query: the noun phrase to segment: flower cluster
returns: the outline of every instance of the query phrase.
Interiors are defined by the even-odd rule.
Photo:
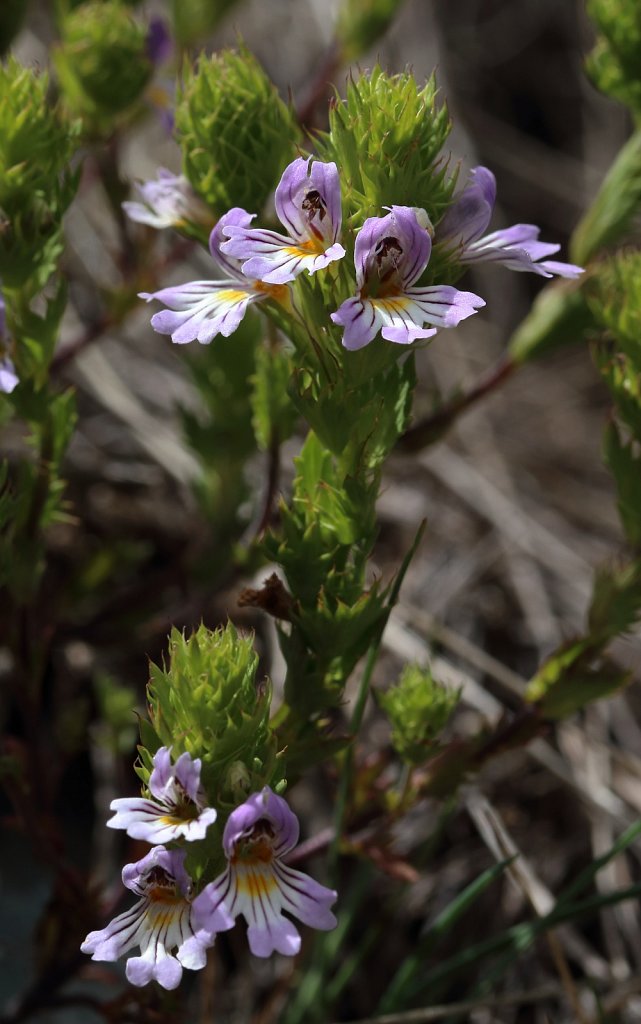
[[[149,797],[113,800],[111,808],[115,813],[108,826],[125,829],[130,836],[154,844],[152,850],[138,862],[124,866],[122,883],[139,897],[134,906],[110,922],[106,928],[89,934],[80,948],[95,960],[114,961],[138,946],[141,955],[128,957],[125,975],[132,984],[140,986],[154,979],[167,990],[179,985],[183,968],[197,970],[205,966],[207,949],[213,945],[217,933],[232,928],[240,914],[247,920],[249,948],[256,956],[267,957],[274,951],[293,956],[300,950],[300,936],[294,924],[282,914],[287,911],[315,929],[330,930],[338,923],[330,908],[338,895],[285,863],[286,856],[298,842],[298,821],[284,800],[267,787],[252,795],[229,815],[223,834],[223,850],[228,863],[224,872],[197,895],[184,865],[185,849],[167,849],[164,843],[205,841],[208,828],[217,820],[216,810],[208,806],[200,780],[201,762],[184,752],[173,764],[170,750],[164,746],[156,752],[149,781]]]
[[[538,241],[539,229],[532,225],[520,224],[485,235],[497,196],[494,176],[487,168],[477,167],[434,231],[426,210],[393,204],[386,215],[368,218],[356,235],[354,249],[356,291],[329,314],[333,322],[343,328],[342,345],[349,350],[361,349],[380,333],[385,340],[404,345],[434,336],[438,328],[454,327],[486,304],[481,296],[446,285],[418,286],[430,260],[433,241],[461,265],[482,261],[499,262],[513,270],[528,271],[544,276],[577,277],[582,268],[548,259],[560,246]],[[300,157],[286,167],[275,193],[275,211],[286,233],[251,226],[255,216],[236,206],[219,220],[210,237],[211,256],[230,275],[220,280],[197,281],[141,295],[146,301],[159,300],[166,308],[152,317],[152,326],[178,344],[195,340],[207,344],[218,334],[228,336],[236,330],[250,304],[272,300],[291,310],[290,285],[304,271],[314,275],[347,255],[340,241],[342,221],[340,182],[336,163]],[[155,182],[142,187],[147,204],[146,223],[169,223],[165,210],[181,207],[185,181],[162,172],[162,198],[155,199]],[[143,217],[134,203],[126,206],[127,212],[138,220]]]

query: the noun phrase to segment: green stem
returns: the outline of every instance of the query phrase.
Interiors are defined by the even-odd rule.
[[[339,851],[354,766],[354,740],[360,728],[369,692],[370,682],[378,657],[388,617],[398,598],[403,581],[412,559],[421,541],[427,522],[422,520],[413,543],[406,555],[390,591],[387,614],[376,639],[369,647],[366,660],[350,722],[350,732],[353,738],[352,744],[345,753],[334,819],[335,834],[329,854],[329,867],[330,877],[335,877]]]

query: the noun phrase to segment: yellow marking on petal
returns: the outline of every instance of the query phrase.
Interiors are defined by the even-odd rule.
[[[194,815],[186,815],[182,817],[178,815],[166,815],[158,818],[158,821],[164,825],[175,826],[183,824],[187,821],[194,820]]]
[[[324,240],[315,238],[301,242],[297,245],[283,247],[283,251],[290,255],[304,257],[314,254],[324,253],[327,246]]]
[[[269,896],[269,894],[278,888],[278,883],[272,872],[268,873],[260,870],[256,871],[252,867],[246,868],[244,866],[237,869],[237,886],[239,891],[254,900]]]
[[[406,309],[410,303],[410,299],[400,296],[393,296],[395,297],[383,298],[377,298],[371,300],[375,306],[381,308],[387,312],[396,313],[400,313]]]
[[[169,906],[177,906],[183,902],[183,897],[177,895],[174,889],[170,889],[163,886],[153,886],[147,890],[146,895],[152,904],[163,904]]]
[[[247,294],[245,291],[233,289],[228,289],[217,292],[217,298],[225,302],[236,302],[247,298]]]
[[[290,291],[287,285],[270,284],[257,280],[254,284],[254,289],[258,292],[266,296],[283,305],[288,305],[290,300]]]

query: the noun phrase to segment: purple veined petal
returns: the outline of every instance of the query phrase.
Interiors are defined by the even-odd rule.
[[[153,760],[153,768],[149,780],[149,789],[153,796],[162,800],[167,785],[173,775],[170,749],[164,746],[158,749],[154,755]]]
[[[195,930],[198,935],[202,934],[212,940],[218,932],[226,931],[234,927],[235,921],[234,905],[235,893],[235,882],[230,866],[213,882],[208,884],[194,900],[192,906],[192,920]]]
[[[366,346],[375,338],[381,327],[381,321],[374,304],[367,300],[362,300],[357,297],[351,297],[341,304],[338,310],[330,315],[331,320],[344,328],[344,332],[342,342],[343,346],[351,351],[356,351]]]
[[[187,853],[183,850],[167,850],[162,846],[156,846],[139,861],[125,865],[122,871],[122,879],[124,886],[139,895],[145,895],[148,889],[150,875],[162,872],[170,879],[184,896],[191,891],[191,880],[185,869],[184,864]]]
[[[90,932],[81,945],[81,952],[91,955],[94,961],[114,961],[118,959],[135,946],[139,945],[139,931],[147,906],[147,901],[143,899],[138,901],[131,909],[116,917],[103,929]]]
[[[456,197],[437,226],[436,237],[439,242],[451,241],[466,246],[478,239],[486,231],[491,219],[496,199],[496,180],[490,169],[480,166],[473,169],[470,174],[470,181]]]
[[[198,813],[197,817],[186,819],[175,812],[175,808],[143,798],[125,798],[112,801],[111,808],[117,812],[107,823],[108,827],[126,830],[127,834],[133,838],[143,840],[151,844],[161,844],[173,842],[181,838],[187,841],[195,841],[204,839],[208,828],[216,820],[217,814],[213,808],[205,808]]]
[[[193,759],[189,753],[185,752],[178,757],[174,765],[173,772],[175,779],[182,788],[188,797],[197,805],[201,802],[203,795],[200,780],[202,762],[199,758]]]
[[[268,297],[266,293],[260,291],[249,285],[242,285],[239,281],[210,282],[194,282],[153,293],[140,293],[140,297],[150,301],[156,298],[170,307],[154,315],[151,320],[151,325],[158,333],[171,335],[172,342],[181,344],[196,340],[206,345],[218,334],[228,337],[236,330],[243,318],[249,305]]]
[[[277,216],[294,240],[301,242],[312,240],[323,243],[324,247],[336,242],[340,233],[342,212],[338,168],[334,162],[325,163],[311,158],[297,158],[285,169],[275,193],[275,204]]]
[[[425,288],[409,288],[405,296],[414,303],[411,308],[417,319],[421,317],[425,321],[437,327],[451,328],[456,326],[463,320],[475,313],[486,305],[485,301],[475,293],[460,290],[450,286],[434,286]]]
[[[273,864],[259,861],[252,863],[244,863],[240,861],[235,865],[236,885],[237,889],[234,909],[235,915],[243,915],[248,925],[248,939],[251,951],[255,956],[266,957],[275,951],[285,955],[295,955],[300,951],[301,940],[298,931],[291,921],[282,916],[283,903],[279,880],[275,873]]]
[[[242,280],[241,261],[231,258],[221,249],[222,245],[227,243],[230,236],[228,230],[236,228],[248,228],[256,215],[250,214],[242,208],[234,207],[220,218],[210,234],[209,246],[212,257],[235,278]]]
[[[311,275],[324,268],[345,255],[345,250],[340,243],[336,243],[323,251],[316,242],[298,243],[287,236],[265,229],[233,229],[233,234],[227,229],[229,240],[221,247],[224,254],[243,261],[242,272],[247,277],[257,279],[269,284],[282,285],[289,283],[305,270]]]
[[[277,861],[274,867],[280,886],[280,891],[284,909],[299,919],[302,923],[320,930],[330,930],[337,926],[337,920],[330,908],[337,900],[337,893],[322,885],[306,874]]]
[[[431,252],[431,239],[428,231],[418,221],[416,208],[397,206],[392,206],[390,213],[383,217],[367,218],[356,239],[354,257],[358,290],[362,289],[370,279],[385,283],[395,280],[402,290],[411,285],[420,277],[428,263]]]
[[[274,853],[280,857],[295,847],[299,837],[299,826],[297,817],[290,809],[286,801],[273,792],[270,787],[265,786],[260,792],[253,794],[241,805],[232,812],[226,824],[223,835],[223,847],[228,858],[233,857],[236,843],[249,835],[256,824],[263,820],[269,822],[274,829],[273,845]]]
[[[579,266],[563,262],[547,260],[534,265],[541,268],[553,276],[558,276],[569,279],[575,279],[585,272],[584,268]]]

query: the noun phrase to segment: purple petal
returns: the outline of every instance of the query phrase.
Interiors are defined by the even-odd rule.
[[[284,955],[295,956],[300,951],[301,943],[300,935],[294,924],[283,916],[258,924],[250,924],[247,931],[247,936],[251,952],[258,957],[264,958],[268,957],[275,951]]]
[[[223,835],[223,845],[227,858],[233,857],[236,842],[250,833],[257,822],[265,819],[273,826],[275,834],[273,849],[276,855],[282,855],[290,850],[297,844],[299,835],[299,826],[297,817],[290,809],[286,801],[274,793],[267,785],[261,792],[253,794],[241,805],[232,812],[226,824]]]
[[[457,326],[462,320],[474,314],[479,308],[483,308],[486,304],[482,298],[474,293],[459,290],[451,286],[434,286],[426,288],[416,288],[408,289],[406,295],[414,301],[425,321],[438,327],[448,328]]]
[[[390,213],[383,217],[367,219],[356,239],[354,259],[358,289],[362,289],[368,279],[377,280],[384,282],[394,278],[398,280],[399,285],[405,288],[413,284],[423,272],[429,260],[431,252],[431,241],[428,231],[420,225],[414,207],[393,206]]]
[[[496,184],[495,177],[489,169],[480,166],[471,170],[470,181],[456,198],[437,226],[437,241],[442,242],[451,240],[466,246],[481,236],[487,228],[491,219],[496,199]]]
[[[162,799],[167,785],[173,773],[172,768],[171,756],[169,748],[163,746],[157,750],[153,758],[153,769],[150,775],[149,782],[149,788],[151,793],[158,799]]]
[[[557,261],[545,261],[535,265],[542,268],[550,274],[570,279],[575,279],[585,272],[583,268],[579,266]]]
[[[337,241],[341,226],[341,202],[338,170],[335,163],[325,163],[311,158],[297,158],[285,169],[275,194],[275,205],[278,218],[292,237],[300,242],[315,239],[329,245]]]
[[[184,752],[178,759],[175,764],[173,773],[176,779],[187,795],[194,803],[199,803],[202,793],[200,785],[201,765],[201,759],[192,759],[190,753]]]
[[[230,909],[233,904],[233,881],[231,875],[231,870],[229,866],[215,881],[207,885],[192,903],[192,919],[196,932],[204,935],[211,939],[217,933],[231,929],[235,923],[235,918]]]
[[[10,394],[15,388],[19,382],[13,363],[7,356],[0,358],[0,392]]]
[[[182,850],[167,850],[162,846],[155,846],[147,855],[137,862],[125,865],[122,872],[122,879],[124,886],[139,894],[143,894],[147,886],[147,880],[150,874],[154,869],[159,868],[174,881],[179,891],[186,895],[191,889],[191,880],[184,867],[186,851]]]
[[[235,331],[244,317],[248,305],[266,298],[265,294],[235,280],[221,282],[207,281],[191,282],[184,285],[165,289],[155,293],[140,293],[140,297],[150,301],[156,298],[170,307],[154,315],[151,320],[152,327],[159,333],[171,335],[173,343],[183,344],[194,340],[207,345],[218,333],[226,337]]]
[[[336,243],[323,252],[311,243],[299,244],[287,236],[265,229],[245,229],[239,228],[226,230],[231,239],[223,245],[222,249],[225,254],[244,261],[242,265],[242,271],[245,276],[271,284],[281,285],[292,281],[306,269],[310,275],[326,267],[332,262],[341,258],[346,254],[342,245]]]
[[[256,215],[250,214],[242,208],[234,207],[220,218],[210,234],[209,245],[212,257],[233,276],[240,279],[243,277],[240,266],[240,261],[231,259],[222,251],[221,246],[226,243],[229,237],[227,229],[237,227],[248,228]]]
[[[352,351],[358,350],[364,347],[374,339],[380,328],[380,319],[372,302],[355,297],[351,297],[344,302],[337,311],[331,314],[331,320],[344,328],[342,343],[344,347]]]
[[[162,17],[153,17],[150,21],[147,35],[146,44],[147,55],[151,61],[156,66],[166,61],[171,57],[173,46],[172,40],[167,23]]]
[[[275,865],[275,870],[280,883],[280,888],[284,909],[291,913],[306,925],[321,930],[330,930],[337,926],[337,920],[330,908],[337,900],[337,893],[322,885],[306,874],[291,868],[284,864],[280,863]]]

